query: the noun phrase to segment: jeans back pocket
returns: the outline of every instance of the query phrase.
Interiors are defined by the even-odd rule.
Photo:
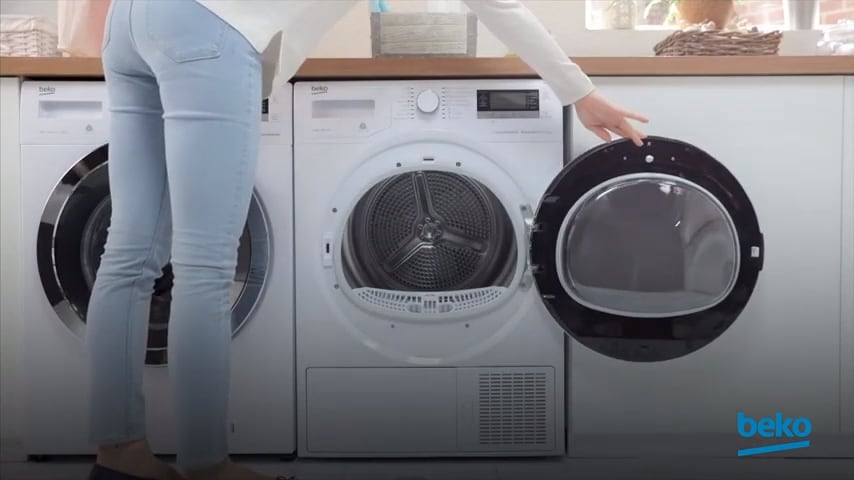
[[[194,0],[171,0],[146,2],[146,29],[149,37],[159,51],[176,62],[180,63],[215,58],[221,55],[227,25],[224,21]]]

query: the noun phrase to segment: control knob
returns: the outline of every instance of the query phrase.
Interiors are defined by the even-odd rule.
[[[424,113],[432,113],[436,111],[439,105],[440,100],[438,95],[432,90],[427,89],[419,93],[416,100],[416,104],[419,110]]]

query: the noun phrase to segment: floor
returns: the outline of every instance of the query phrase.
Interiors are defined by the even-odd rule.
[[[237,459],[264,472],[279,475],[297,475],[298,480],[556,480],[813,480],[854,480],[854,459],[692,459],[688,458],[626,459],[564,459],[440,461],[345,461],[311,460],[283,461],[275,459]],[[10,462],[0,464],[0,477],[4,480],[63,480],[86,479],[90,459],[68,460],[53,459],[45,462]]]

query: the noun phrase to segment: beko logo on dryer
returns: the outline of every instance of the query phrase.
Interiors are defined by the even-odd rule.
[[[742,412],[738,412],[737,420],[738,420],[737,428],[739,436],[746,439],[751,439],[758,436],[771,443],[766,445],[738,450],[738,456],[742,457],[811,447],[808,437],[812,432],[812,422],[806,418],[789,418],[778,412],[772,417],[753,419]]]
[[[38,89],[39,95],[51,95],[55,93],[55,87],[49,86],[45,87],[43,86],[39,86]]]
[[[311,94],[313,95],[326,94],[328,91],[328,87],[326,86],[311,86]]]

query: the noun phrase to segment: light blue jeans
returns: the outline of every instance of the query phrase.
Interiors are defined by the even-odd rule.
[[[168,369],[176,390],[178,465],[185,469],[214,464],[227,458],[227,419],[230,369],[231,313],[230,292],[236,267],[239,239],[248,215],[260,138],[261,104],[261,56],[247,40],[233,28],[193,0],[114,0],[108,14],[103,51],[103,63],[110,104],[109,178],[112,203],[111,226],[89,304],[87,322],[91,403],[90,440],[96,445],[121,443],[146,437],[142,385],[150,302],[155,280],[171,256],[174,278],[168,340]]]

